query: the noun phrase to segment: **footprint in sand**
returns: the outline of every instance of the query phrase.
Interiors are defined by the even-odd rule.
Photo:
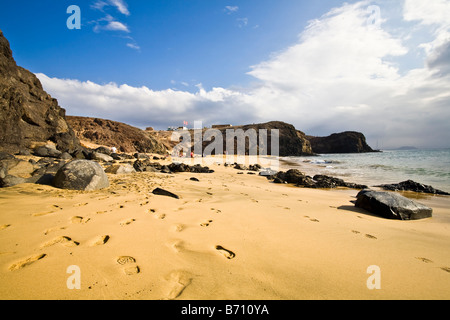
[[[43,216],[55,213],[64,209],[57,205],[53,205],[51,206],[52,210],[33,214],[32,216],[36,217]]]
[[[415,258],[425,263],[433,263],[433,261],[429,259],[421,257],[417,257]]]
[[[79,204],[75,204],[74,207],[79,207],[88,205],[90,203],[77,203]]]
[[[184,249],[184,245],[183,241],[179,240],[180,241],[176,241],[172,244],[169,246],[177,253],[179,253],[183,251]]]
[[[136,265],[136,259],[130,256],[121,256],[116,259],[116,260],[118,264],[124,266],[124,268],[123,270],[126,275],[134,275],[140,273],[140,269],[139,266]]]
[[[377,240],[377,237],[374,236],[369,234],[365,234],[365,237],[371,239]]]
[[[450,268],[448,267],[441,267],[441,270],[445,271],[449,273],[450,273]]]
[[[40,255],[33,256],[26,259],[18,262],[10,266],[8,270],[13,271],[21,269],[34,263],[39,260],[44,259],[42,258],[46,257],[46,254],[38,254]]]
[[[109,235],[102,235],[104,236],[99,236],[96,238],[91,242],[90,246],[97,246],[106,244],[109,241],[110,237]]]
[[[121,227],[122,226],[126,226],[129,225],[135,221],[137,220],[134,219],[130,219],[120,222]]]
[[[90,222],[90,218],[86,218],[79,216],[75,216],[70,219],[71,221],[71,223],[76,224],[86,224],[89,220]]]
[[[185,225],[179,224],[172,226],[172,230],[175,232],[179,232],[183,231],[185,227],[183,226]]]
[[[166,299],[171,300],[173,300],[179,297],[183,292],[186,288],[188,286],[191,284],[192,279],[189,273],[182,271],[174,271],[165,278],[171,283]]]
[[[44,235],[48,235],[50,233],[62,230],[64,230],[68,227],[52,227],[54,228],[50,228],[46,230],[45,229]]]
[[[207,227],[214,221],[212,220],[207,220],[207,221],[200,224],[201,227]]]
[[[1,226],[0,225],[0,230],[6,229],[7,228],[11,226],[10,224],[6,224]]]
[[[158,212],[154,209],[150,209],[149,211],[153,216],[155,218],[161,220],[165,219],[166,215],[162,213],[156,213]]]
[[[214,248],[217,250],[228,259],[230,260],[234,258],[235,258],[235,253],[219,245]]]
[[[60,236],[42,245],[41,248],[44,248],[52,246],[57,244],[61,244],[67,247],[74,247],[79,245],[81,243],[72,240],[70,237],[64,236]]]

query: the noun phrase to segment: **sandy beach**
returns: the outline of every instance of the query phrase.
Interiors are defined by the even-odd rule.
[[[450,201],[449,197],[407,195],[434,209],[433,218],[417,221],[394,221],[377,217],[357,208],[351,202],[359,191],[346,189],[328,190],[314,190],[270,183],[265,177],[245,173],[240,175],[236,169],[212,163],[213,174],[188,173],[168,174],[158,173],[108,174],[111,186],[100,191],[86,192],[62,190],[43,185],[25,184],[0,190],[0,299],[118,299],[243,300],[366,299],[450,299]],[[381,289],[370,290],[367,285],[369,266],[379,266]],[[78,266],[81,289],[69,289],[70,266]],[[157,186],[178,195],[179,199],[151,194]],[[200,181],[191,181],[192,176]]]

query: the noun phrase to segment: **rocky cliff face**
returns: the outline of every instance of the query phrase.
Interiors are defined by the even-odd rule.
[[[71,116],[67,116],[67,121],[76,133],[77,137],[81,140],[85,140],[97,144],[111,147],[115,147],[121,152],[133,153],[137,152],[142,153],[153,153],[164,154],[167,152],[167,148],[160,142],[145,131],[135,127],[122,123],[114,121],[96,118],[81,117]]]
[[[309,136],[306,138],[310,141],[313,152],[320,154],[352,153],[360,153],[375,152],[366,142],[366,138],[362,133],[356,132],[344,132],[342,133],[332,134],[331,136],[325,137],[315,137]]]
[[[0,29],[0,146],[0,150],[13,153],[26,149],[31,149],[38,145],[50,141],[54,142],[59,150],[71,152],[80,147],[79,141],[65,119],[65,110],[60,107],[57,101],[44,91],[40,82],[34,74],[16,64],[8,41]]]
[[[231,129],[235,132],[242,130],[244,134],[249,132],[253,129],[256,134],[257,147],[256,149],[259,155],[260,153],[260,130],[267,130],[266,151],[268,155],[272,155],[271,144],[272,134],[272,130],[276,129],[279,130],[279,156],[305,156],[313,154],[310,143],[306,138],[306,136],[303,132],[296,130],[294,126],[283,122],[275,121],[266,123],[238,126],[216,129],[220,131],[223,138],[223,151],[232,152],[227,149],[226,140],[227,134],[227,130]],[[245,148],[245,154],[248,154],[251,149],[248,139],[246,139]],[[238,148],[237,139],[234,140],[234,152],[236,155]],[[208,141],[203,141],[203,150],[212,143]],[[191,131],[192,141],[194,141],[193,133]]]

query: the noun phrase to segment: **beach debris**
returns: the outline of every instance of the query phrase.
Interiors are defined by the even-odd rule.
[[[159,188],[157,188],[152,191],[153,194],[158,195],[170,197],[177,199],[179,199],[179,196],[173,193],[166,190]]]
[[[90,191],[102,189],[109,187],[109,180],[102,167],[97,162],[86,160],[76,160],[68,163],[58,170],[53,181],[54,186],[62,189],[77,190]]]
[[[363,190],[358,193],[356,203],[355,201],[355,206],[366,210],[377,215],[388,219],[405,220],[418,220],[432,217],[432,209],[424,205],[392,192],[382,192],[370,190]]]
[[[423,193],[439,195],[450,195],[450,193],[436,189],[435,189],[431,186],[422,184],[411,180],[406,180],[408,181],[401,182],[397,184],[387,184],[376,186],[389,191],[411,191],[419,193]]]

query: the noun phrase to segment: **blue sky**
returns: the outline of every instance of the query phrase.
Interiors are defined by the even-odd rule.
[[[268,58],[272,52],[281,50],[293,42],[309,20],[321,14],[338,1],[256,0],[230,2],[222,0],[204,0],[122,1],[127,11],[122,12],[107,0],[74,0],[66,1],[46,0],[37,2],[18,0],[5,3],[0,14],[1,27],[9,39],[17,61],[21,65],[26,65],[32,72],[41,72],[53,77],[78,79],[82,81],[90,80],[99,83],[115,82],[120,84],[124,83],[134,86],[147,86],[157,90],[173,87],[187,88],[192,91],[196,89],[195,85],[201,82],[205,88],[245,84],[251,79],[246,74],[250,66]],[[65,26],[70,14],[66,13],[67,6],[77,4],[81,10],[82,30],[70,30]],[[116,30],[106,30],[107,15],[127,28],[121,30],[119,23]]]
[[[277,120],[284,121],[311,135],[328,135],[334,132],[353,130],[364,132],[373,146],[377,143],[384,147],[407,145],[438,147],[449,147],[450,88],[450,0],[382,0],[342,1],[336,0],[314,1],[292,0],[163,0],[142,1],[132,0],[58,0],[26,1],[5,1],[0,12],[0,28],[10,42],[17,63],[35,73],[48,91],[70,115],[94,116],[120,121],[143,128],[150,126],[160,129],[187,122],[202,121],[206,125],[217,123],[244,124]],[[71,4],[81,8],[81,30],[69,30],[65,24],[70,15],[66,11]]]

